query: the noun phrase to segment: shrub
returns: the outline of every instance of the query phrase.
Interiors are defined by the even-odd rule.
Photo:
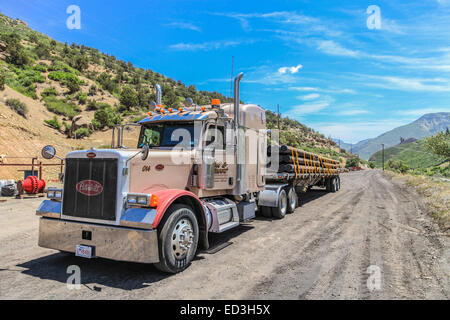
[[[71,124],[68,123],[64,121],[63,120],[62,124],[64,128],[64,133],[69,133],[69,132],[71,128]]]
[[[74,137],[77,139],[81,139],[81,138],[89,136],[91,133],[91,131],[87,128],[78,128],[74,133]]]
[[[126,107],[128,109],[129,109],[138,105],[139,101],[136,92],[131,88],[127,86],[125,87],[124,87],[120,95],[120,103]]]
[[[56,99],[58,98],[51,96],[44,99],[46,108],[50,111],[54,113],[59,115],[63,115],[68,117],[71,119],[80,112],[80,108],[76,105],[72,103],[69,103],[64,100],[60,99]]]
[[[48,75],[49,79],[51,79],[59,82],[65,85],[69,88],[70,93],[73,93],[79,90],[80,86],[82,82],[75,74],[69,72],[61,71],[53,71]]]
[[[61,127],[61,123],[58,120],[56,116],[54,116],[53,119],[49,120],[44,120],[45,123],[51,127],[57,129],[58,131]]]
[[[87,100],[87,94],[83,92],[80,92],[78,95],[77,100],[78,98],[79,103],[83,105],[86,104]]]
[[[115,125],[120,124],[122,120],[120,114],[118,113],[108,105],[107,107],[103,107],[96,111],[94,115],[94,119],[92,121],[95,130],[100,130],[104,128],[105,126],[109,127],[113,127]]]
[[[91,110],[96,110],[98,109],[97,104],[94,100],[89,100],[88,99],[87,104],[86,110],[90,111]]]
[[[88,95],[91,96],[95,95],[97,92],[97,87],[95,85],[91,85],[89,89]]]
[[[41,58],[48,58],[50,55],[50,47],[46,44],[42,42],[40,42],[35,46],[34,51],[40,59]]]
[[[17,99],[7,99],[5,104],[15,111],[20,115],[26,118],[26,114],[28,113],[28,109],[25,103],[24,103]]]
[[[355,167],[359,166],[359,160],[356,158],[352,158],[348,159],[346,163],[346,167]]]
[[[48,70],[51,71],[61,71],[69,73],[78,74],[80,73],[75,69],[64,63],[60,61],[54,61],[53,64],[48,67]]]
[[[45,89],[41,92],[41,96],[44,98],[51,96],[55,96],[59,95],[58,91],[53,87],[49,87]]]
[[[38,64],[32,67],[32,69],[36,71],[43,72],[47,72],[47,66],[44,64]]]

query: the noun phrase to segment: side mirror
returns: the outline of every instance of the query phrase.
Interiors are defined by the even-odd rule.
[[[141,152],[142,152],[141,158],[144,162],[148,157],[149,153],[149,147],[146,143],[143,147]]]
[[[43,147],[41,153],[42,157],[49,160],[54,158],[56,154],[56,150],[53,146],[49,145]]]

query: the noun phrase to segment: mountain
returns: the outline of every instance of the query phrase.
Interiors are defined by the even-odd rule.
[[[376,152],[382,149],[381,144],[384,144],[386,148],[397,145],[401,142],[401,138],[406,139],[414,138],[418,140],[444,130],[450,126],[450,112],[442,112],[438,113],[432,113],[423,115],[423,116],[411,123],[391,130],[373,139],[367,139],[359,142],[353,146],[353,153],[358,155],[362,158],[367,160]]]
[[[193,85],[186,85],[182,81],[173,79],[152,70],[135,67],[132,62],[126,62],[87,46],[76,44],[61,43],[28,27],[26,23],[18,19],[13,19],[0,13],[0,157],[6,156],[6,161],[13,162],[12,157],[23,157],[40,156],[40,149],[47,144],[54,144],[60,156],[74,149],[86,149],[90,147],[109,147],[111,140],[111,128],[118,123],[136,122],[146,116],[147,112],[152,109],[151,102],[156,100],[156,83],[162,86],[162,104],[167,107],[179,107],[188,96],[198,105],[206,105],[214,98],[230,103],[233,99],[218,92],[200,91]],[[280,120],[281,129],[280,142],[289,143],[331,157],[345,159],[346,155],[341,153],[333,141],[294,120],[285,117]],[[0,178],[20,178],[24,174],[11,167],[0,167]],[[269,111],[267,113],[268,125],[274,127],[275,115]],[[83,119],[83,127],[74,126],[74,122],[80,115]]]

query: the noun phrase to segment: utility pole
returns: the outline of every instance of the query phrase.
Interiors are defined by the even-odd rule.
[[[278,120],[278,130],[280,130],[280,115],[279,108],[279,104],[277,104],[277,108]]]
[[[382,162],[383,172],[385,170],[384,161],[384,144],[382,144]]]

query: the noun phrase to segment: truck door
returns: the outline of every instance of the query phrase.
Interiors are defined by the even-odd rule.
[[[214,187],[211,189],[230,189],[234,187],[235,180],[234,177],[235,170],[234,161],[230,162],[230,160],[234,160],[234,153],[232,141],[228,142],[227,135],[226,124],[219,124],[211,123],[206,127],[204,146],[206,148],[213,146],[214,148],[215,169],[214,176]]]

